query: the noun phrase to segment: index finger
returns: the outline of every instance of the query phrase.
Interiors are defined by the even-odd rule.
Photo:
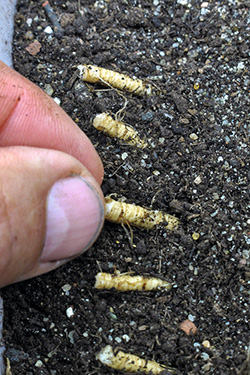
[[[86,166],[86,167],[100,184],[103,178],[103,167],[100,159],[92,144],[88,138],[59,106],[46,94],[37,86],[0,61],[0,147],[20,145],[59,150],[69,154],[73,156]]]

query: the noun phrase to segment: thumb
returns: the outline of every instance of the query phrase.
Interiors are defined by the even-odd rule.
[[[104,218],[104,204],[102,192],[97,182],[84,166],[72,156],[59,151],[17,146],[0,149],[0,287],[45,273],[54,269],[80,254],[89,248],[97,237],[103,224]]]

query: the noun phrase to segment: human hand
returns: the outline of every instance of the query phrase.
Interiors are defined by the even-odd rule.
[[[0,61],[0,240],[0,287],[36,276],[54,269],[88,249],[96,239],[101,229],[104,219],[104,201],[100,186],[103,176],[103,167],[101,161],[89,139],[84,134],[58,105],[39,88]]]

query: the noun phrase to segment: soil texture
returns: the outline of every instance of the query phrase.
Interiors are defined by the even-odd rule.
[[[20,0],[17,7],[14,41],[14,68],[50,94],[91,139],[104,163],[105,177],[102,187],[105,195],[113,193],[116,199],[121,198],[144,207],[165,211],[179,218],[181,223],[176,231],[167,231],[163,224],[150,231],[106,222],[98,240],[84,255],[56,271],[44,276],[5,288],[2,292],[5,310],[4,337],[13,375],[67,375],[71,374],[108,375],[121,373],[102,364],[96,359],[96,354],[107,344],[120,349],[177,369],[181,375],[207,374],[212,375],[250,375],[250,367],[247,355],[250,338],[249,286],[250,282],[249,252],[250,238],[250,160],[249,151],[250,121],[249,108],[250,76],[249,72],[250,40],[250,10],[248,1],[228,0],[204,2],[196,0],[89,0],[51,1],[50,5],[61,26],[54,25],[41,1]],[[111,273],[118,271],[163,277],[173,284],[171,291],[125,292],[98,290],[94,288],[95,276],[100,270]],[[154,86],[156,94],[148,97],[141,97],[97,84],[86,83],[80,79],[78,67],[82,64],[92,64],[144,80]],[[105,111],[133,127],[149,145],[142,149],[108,137],[94,128],[91,123],[94,115]],[[195,334],[186,334],[179,325],[188,318],[198,330]],[[35,49],[25,49],[36,41]]]

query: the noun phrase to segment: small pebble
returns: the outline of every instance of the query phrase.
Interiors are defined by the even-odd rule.
[[[57,97],[55,97],[54,100],[56,103],[56,104],[60,105],[61,104],[61,100]]]
[[[44,91],[48,94],[46,95],[52,96],[52,95],[54,91],[51,85],[49,84],[45,84],[44,87]]]
[[[199,176],[197,176],[194,181],[195,184],[198,185],[202,182],[201,177]]]
[[[213,193],[212,197],[214,201],[219,200],[219,196],[218,193]]]
[[[62,288],[64,292],[68,292],[72,287],[70,284],[66,284],[62,286]]]
[[[51,27],[49,26],[47,26],[44,30],[45,33],[48,34],[53,34],[53,31]]]
[[[187,335],[193,335],[197,332],[197,328],[193,322],[189,319],[187,319],[181,323],[180,324],[180,329],[184,331]],[[191,314],[188,316],[191,317]]]
[[[41,44],[36,40],[33,40],[35,41],[30,44],[30,45],[25,48],[28,52],[30,55],[35,56],[38,54],[41,48]]]
[[[28,18],[26,21],[27,25],[30,27],[31,26],[33,21],[32,18]]]
[[[34,39],[34,33],[33,35],[32,30],[31,32],[30,30],[26,32],[24,36],[25,38],[26,39],[30,40]]]
[[[188,318],[191,322],[194,322],[195,318],[195,316],[191,314],[190,315],[189,313]]]
[[[138,331],[143,331],[147,330],[148,326],[147,325],[143,325],[139,327],[138,326]]]
[[[202,368],[205,373],[209,371],[210,371],[211,367],[213,366],[212,363],[208,362],[210,363],[206,363]]]
[[[201,353],[201,358],[206,361],[210,358],[209,354],[208,354],[204,352]]]
[[[71,344],[74,344],[75,340],[74,342],[74,337],[75,331],[73,330],[74,331],[70,331],[68,335],[68,337],[70,341]]]
[[[198,240],[200,236],[200,234],[196,232],[195,231],[192,235],[193,240]]]
[[[153,170],[153,174],[156,176],[160,175],[160,172],[157,170],[155,170],[154,172]]]
[[[209,341],[208,340],[204,340],[202,343],[203,346],[207,348],[210,348],[211,345]]]
[[[130,337],[126,334],[125,333],[122,337],[125,342],[129,342],[130,341]]]
[[[198,138],[198,136],[194,133],[192,133],[188,136],[193,140],[197,140]]]
[[[66,314],[68,318],[70,318],[74,315],[74,311],[72,307],[70,307],[66,310]]]
[[[39,368],[43,366],[43,362],[40,360],[39,360],[35,363],[35,367],[38,367]]]

